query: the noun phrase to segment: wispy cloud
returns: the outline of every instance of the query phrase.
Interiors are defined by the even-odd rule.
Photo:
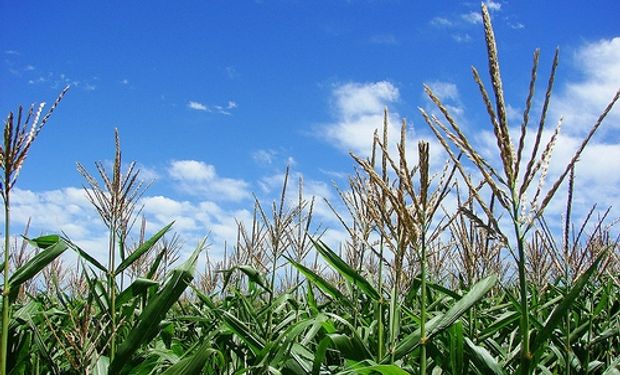
[[[464,33],[462,34],[452,34],[452,38],[455,42],[460,43],[468,43],[472,41],[474,39],[468,33]]]
[[[95,91],[97,87],[98,77],[93,77],[85,79],[77,79],[64,73],[59,73],[49,72],[46,74],[40,74],[36,68],[31,65],[27,65],[27,69],[24,70],[31,73],[27,81],[31,85],[41,85],[43,84],[48,85],[53,89],[57,89],[69,85],[74,88],[78,88],[87,91]],[[32,73],[36,74],[34,77]]]
[[[490,11],[500,11],[502,7],[502,4],[498,2],[491,0],[486,0],[485,3]]]
[[[397,45],[399,44],[397,39],[396,38],[393,34],[376,34],[372,36],[371,36],[369,40],[370,44],[387,45]]]
[[[461,15],[461,18],[465,21],[472,24],[482,24],[482,15],[478,12],[472,12],[474,11],[467,13]]]
[[[206,105],[196,101],[192,101],[190,100],[187,105],[187,107],[194,110],[203,111],[209,111],[208,107]]]
[[[438,16],[431,19],[430,23],[432,26],[439,27],[449,27],[453,25],[452,21],[445,17],[440,17]]]
[[[238,106],[235,101],[229,100],[226,105],[208,105],[201,102],[190,100],[187,105],[187,108],[198,111],[223,114],[226,115],[232,115],[231,110],[236,109]]]
[[[226,66],[225,69],[226,75],[227,75],[229,79],[236,79],[240,77],[240,75],[236,68],[233,66]]]

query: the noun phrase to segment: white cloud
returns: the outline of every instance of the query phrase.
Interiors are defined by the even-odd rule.
[[[525,28],[525,25],[519,22],[508,22],[508,26],[516,30],[520,30]]]
[[[461,18],[465,21],[472,24],[482,24],[482,16],[479,12],[475,12],[474,11],[464,14],[461,15]]]
[[[498,2],[496,2],[492,0],[489,0],[485,2],[485,3],[490,11],[499,11],[501,10],[502,4]]]
[[[193,101],[189,101],[187,105],[190,109],[201,111],[209,111],[208,107],[206,105],[199,102]]]
[[[333,94],[339,114],[346,118],[354,118],[383,111],[386,104],[396,102],[399,97],[399,92],[398,88],[388,81],[380,81],[372,83],[349,83],[339,86],[334,89]]]
[[[223,177],[218,176],[214,166],[200,161],[190,160],[171,161],[168,171],[169,175],[177,182],[180,189],[188,193],[205,197],[216,200],[239,201],[247,198],[251,195],[248,190],[249,184],[243,180]]]
[[[620,36],[612,39],[605,39],[595,42],[586,44],[576,51],[573,57],[574,66],[582,73],[582,79],[578,81],[570,81],[559,89],[559,93],[552,101],[552,110],[555,117],[563,116],[565,120],[565,129],[570,134],[582,134],[589,129],[620,87]],[[608,128],[620,129],[620,110],[617,104],[608,117],[601,130],[605,132]]]
[[[430,22],[431,25],[438,27],[449,27],[453,25],[453,22],[448,19],[449,18],[441,17],[434,17]]]
[[[391,83],[384,81],[367,83],[348,83],[335,87],[332,93],[332,100],[336,118],[336,122],[324,126],[321,132],[325,139],[345,152],[352,151],[359,155],[367,155],[370,151],[373,140],[374,129],[381,129],[383,122],[383,111],[389,105],[399,100],[399,89]],[[399,132],[398,117],[394,117],[390,123],[389,133],[395,137]]]
[[[449,100],[456,101],[460,100],[458,89],[455,83],[442,81],[433,81],[429,82],[424,83],[430,87],[436,96],[443,101]]]
[[[252,157],[255,162],[260,165],[270,165],[273,163],[275,156],[276,158],[277,152],[274,150],[265,150],[261,149],[256,151],[252,153]]]
[[[472,41],[473,40],[471,36],[467,33],[463,33],[465,34],[454,34],[452,35],[452,39],[458,43],[468,43]]]

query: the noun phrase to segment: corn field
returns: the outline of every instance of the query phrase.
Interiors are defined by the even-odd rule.
[[[256,200],[251,223],[237,223],[237,240],[220,259],[211,259],[206,237],[186,259],[179,259],[181,247],[172,222],[147,238],[144,219],[140,223],[140,199],[148,188],[135,163],[123,164],[119,132],[115,132],[115,152],[112,168],[96,162],[94,172],[78,162],[78,172],[84,179],[85,193],[108,230],[108,258],[104,263],[63,235],[29,236],[27,227],[20,242],[10,232],[11,194],[32,144],[67,92],[66,88],[46,114],[42,105],[8,114],[4,124],[4,137],[0,153],[5,227],[0,375],[11,374],[584,374],[620,374],[620,249],[616,223],[611,210],[600,212],[594,206],[584,220],[572,221],[574,185],[579,158],[620,97],[618,90],[558,176],[547,173],[562,122],[553,127],[547,140],[543,135],[558,62],[556,50],[540,109],[534,109],[540,51],[534,51],[526,106],[517,133],[510,130],[495,38],[487,6],[481,5],[487,47],[490,91],[476,68],[471,69],[495,137],[497,164],[477,149],[453,113],[428,86],[424,88],[435,109],[419,111],[448,160],[441,170],[431,171],[429,142],[407,145],[407,123],[403,121],[399,142],[391,146],[387,110],[383,124],[378,124],[369,158],[351,154],[356,166],[345,188],[338,191],[340,202],[327,202],[348,235],[342,244],[331,246],[323,237],[324,229],[313,221],[314,199],[305,198],[302,181],[292,198],[287,169],[279,199],[269,204]],[[560,218],[544,213],[553,199],[566,202]],[[64,252],[76,253],[78,261],[74,266],[63,263]],[[138,227],[140,240],[133,244],[129,234]],[[196,270],[199,257],[206,258],[206,269]],[[454,213],[447,209],[447,200],[456,202]],[[526,144],[526,136],[533,132],[534,145]]]

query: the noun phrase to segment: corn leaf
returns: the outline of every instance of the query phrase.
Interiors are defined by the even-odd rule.
[[[599,263],[608,252],[602,252],[591,265],[575,282],[573,286],[563,299],[554,309],[542,329],[534,333],[534,337],[532,339],[531,350],[535,355],[539,355],[544,346],[545,342],[550,338],[554,330],[566,314],[572,307],[573,303],[587,284],[589,279],[596,270]]]
[[[21,284],[33,278],[43,269],[52,262],[68,248],[67,243],[58,236],[46,236],[33,239],[28,241],[34,246],[40,247],[42,250],[28,261],[17,269],[14,272],[9,279],[10,300],[14,300],[17,296],[17,293]]]
[[[467,347],[471,358],[473,359],[477,367],[482,373],[487,374],[491,374],[502,375],[506,374],[497,361],[485,348],[479,346],[472,342],[469,338],[465,338],[466,347]]]
[[[170,276],[164,285],[160,290],[147,304],[143,311],[138,318],[137,322],[126,338],[120,345],[116,354],[110,366],[110,373],[118,374],[134,353],[145,343],[150,341],[159,331],[160,323],[165,317],[168,311],[186,289],[193,279],[193,275],[198,256],[205,246],[205,239],[197,247],[187,261],[179,267],[173,270]]]
[[[136,249],[118,265],[118,266],[114,272],[115,275],[119,275],[123,271],[137,260],[141,256],[152,248],[157,242],[172,226],[175,222],[171,222],[155,234]]]
[[[348,307],[352,306],[350,301],[334,286],[327,281],[319,275],[314,272],[301,264],[296,262],[291,259],[288,259],[290,263],[306,277],[308,281],[313,283],[316,286],[326,295],[336,300],[345,303]]]

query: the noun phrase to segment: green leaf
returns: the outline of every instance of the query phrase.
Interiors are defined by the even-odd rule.
[[[248,326],[233,315],[226,311],[221,311],[221,315],[224,319],[225,324],[244,342],[248,345],[250,349],[254,354],[258,354],[262,350],[264,349],[265,345],[264,341],[260,337],[256,336]]]
[[[211,339],[205,339],[201,346],[197,349],[195,353],[183,359],[167,369],[160,375],[197,375],[201,374],[204,367],[209,358],[213,356],[219,360],[219,364],[223,365],[225,361],[222,353],[215,349],[211,348]]]
[[[33,239],[34,240],[27,240],[33,245],[42,248],[42,250],[14,272],[9,279],[10,300],[14,300],[21,285],[35,276],[44,268],[52,262],[68,248],[67,243],[58,236],[46,236]]]
[[[482,373],[486,374],[490,374],[503,375],[507,373],[502,369],[497,361],[485,348],[478,346],[474,343],[468,338],[465,338],[465,342],[470,354],[470,356],[475,362],[476,366]]]
[[[554,309],[542,329],[534,333],[531,346],[531,352],[537,355],[544,349],[545,343],[553,333],[553,331],[562,320],[570,309],[573,303],[587,284],[589,279],[596,270],[599,263],[608,252],[602,252],[591,265],[575,282],[571,289],[562,300]]]
[[[172,222],[166,226],[159,231],[131,253],[128,257],[123,260],[118,266],[114,272],[115,275],[119,275],[123,271],[139,258],[141,256],[152,248],[156,243],[172,226],[175,222]]]
[[[493,275],[478,282],[459,300],[452,305],[446,313],[434,317],[426,323],[427,339],[431,338],[451,325],[470,308],[478,302],[497,282],[497,276]],[[394,359],[397,360],[412,352],[420,343],[421,335],[421,330],[418,329],[402,339],[395,349],[394,355]],[[383,364],[389,361],[389,356],[382,361]]]
[[[332,348],[338,351],[344,358],[359,361],[367,359],[364,355],[366,351],[364,347],[359,345],[359,342],[342,334],[327,334],[320,342],[317,348],[313,364],[313,375],[318,375],[320,372],[321,365],[325,359],[328,348]]]
[[[395,365],[383,365],[377,364],[372,361],[363,361],[357,363],[346,370],[342,372],[338,373],[338,375],[358,374],[363,375],[370,375],[378,373],[385,375],[410,375],[410,373]]]
[[[354,269],[351,267],[334,252],[330,249],[321,240],[315,241],[311,239],[316,249],[333,268],[339,272],[339,274],[352,284],[360,288],[367,296],[376,301],[380,300],[380,295],[373,286]]]
[[[77,252],[80,257],[88,261],[88,263],[94,266],[104,273],[107,273],[107,270],[105,266],[104,266],[93,257],[74,243],[67,239],[65,239],[70,248]]]
[[[314,272],[303,265],[292,260],[287,258],[290,263],[305,276],[308,280],[318,287],[323,293],[332,298],[336,300],[344,303],[350,307],[351,303],[338,289],[323,278],[319,275]]]
[[[193,275],[198,256],[205,246],[205,239],[197,247],[186,262],[172,271],[171,275],[163,286],[153,298],[149,301],[137,320],[137,322],[126,338],[120,345],[114,358],[110,366],[110,373],[117,374],[130,359],[133,354],[145,343],[150,341],[159,331],[161,322],[165,317],[168,311],[186,289],[193,279]]]
[[[136,278],[130,285],[117,296],[116,301],[116,306],[118,310],[123,304],[128,302],[134,298],[140,296],[151,287],[158,286],[159,284],[158,282],[153,280],[140,278]]]
[[[254,268],[248,265],[238,265],[231,268],[218,271],[216,272],[224,274],[224,284],[223,288],[224,290],[232,274],[235,270],[239,270],[248,277],[250,281],[255,283],[260,286],[267,291],[270,292],[271,290],[268,285],[262,274],[261,274]]]
[[[95,375],[107,375],[109,374],[108,369],[109,369],[110,361],[108,357],[106,356],[101,356],[94,365],[92,374]]]

